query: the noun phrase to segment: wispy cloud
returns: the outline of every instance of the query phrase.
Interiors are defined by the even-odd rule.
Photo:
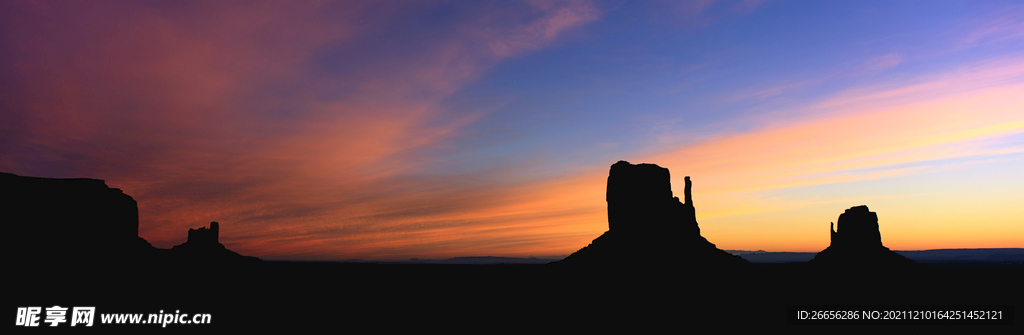
[[[1024,68],[1017,64],[994,61],[918,81],[868,88],[848,90],[798,113],[802,115],[816,115],[790,122],[719,137],[694,146],[682,147],[649,157],[651,162],[661,162],[673,170],[703,176],[703,183],[711,188],[708,192],[741,193],[880,178],[917,173],[928,170],[927,166],[905,167],[906,164],[940,160],[1017,153],[1024,151],[1021,147],[1006,147],[990,140],[1024,135],[1024,99],[1017,92],[1024,90]]]
[[[623,5],[619,12],[585,1],[553,1],[478,3],[368,2],[95,2],[2,2],[0,10],[0,170],[33,176],[102,178],[139,200],[142,236],[162,248],[183,242],[187,228],[222,221],[222,239],[232,250],[273,259],[308,259],[558,255],[579,249],[607,228],[603,184],[615,159],[656,163],[671,169],[675,177],[693,175],[699,188],[699,218],[728,217],[798,205],[766,194],[813,185],[917,175],[940,169],[952,169],[1021,152],[1023,69],[1017,57],[984,55],[971,59],[989,59],[936,74],[903,74],[884,83],[842,72],[849,68],[902,71],[929,50],[882,48],[866,57],[832,61],[853,65],[833,71],[803,70],[811,76],[761,79],[724,70],[721,83],[670,77],[665,87],[686,86],[671,93],[703,106],[722,96],[747,103],[773,102],[758,113],[727,120],[708,115],[705,129],[655,121],[649,146],[630,148],[648,140],[611,133],[636,125],[631,120],[691,120],[700,110],[655,117],[667,90],[629,94],[630,103],[603,96],[598,103],[628,105],[633,116],[613,115],[609,107],[565,99],[589,118],[577,144],[550,145],[578,134],[546,134],[496,148],[476,143],[479,135],[499,128],[487,113],[501,108],[451,102],[511,60],[547,65],[548,59],[524,57],[569,41],[589,40],[587,48],[551,52],[562,57],[618,57],[691,65],[685,54],[715,55],[727,45],[748,43],[733,28],[775,29],[801,42],[804,32],[717,18],[743,15],[764,5],[762,1],[700,1]],[[981,20],[965,43],[973,46],[1019,38],[1018,20],[1008,10],[1001,20]],[[571,158],[547,164],[538,160],[583,153],[596,143],[623,155],[599,166],[576,166]],[[697,72],[714,72],[760,56],[756,53],[715,58]],[[701,27],[683,40],[663,26],[646,26],[653,12],[676,27]],[[514,83],[522,74],[500,74],[502,99],[530,92]],[[615,82],[616,74],[599,67],[578,66],[580,77]],[[823,98],[820,93],[835,88],[836,77],[856,77],[855,86]],[[752,80],[773,84],[737,92],[735,84]],[[568,150],[537,158],[528,153],[551,149]],[[607,18],[616,22],[591,31],[584,29]],[[529,82],[563,79],[547,72]],[[694,44],[692,49],[676,48],[675,41]],[[760,58],[766,68],[783,63]],[[538,115],[550,106],[538,103]]]
[[[1005,42],[1009,40],[1018,40],[1024,38],[1024,6],[1012,6],[1014,7],[1004,8],[997,13],[968,25],[969,33],[963,38],[963,44],[968,46],[986,43],[990,43]]]
[[[752,100],[756,101],[775,97],[784,96],[795,92],[799,92],[810,87],[821,84],[829,78],[825,76],[819,76],[819,77],[801,80],[785,81],[764,87],[756,87],[734,93],[726,100],[731,101],[741,101]]]
[[[274,257],[384,257],[427,244],[452,241],[455,227],[474,226],[481,218],[464,216],[476,207],[491,208],[501,193],[475,185],[452,186],[439,179],[409,175],[427,159],[416,151],[434,148],[479,117],[479,113],[450,113],[436,104],[500,61],[553,44],[561,33],[596,19],[598,13],[588,2],[541,2],[509,12],[481,7],[442,35],[420,44],[376,47],[374,33],[387,29],[391,18],[409,14],[402,8],[380,4],[266,2],[255,4],[216,3],[126,4],[80,3],[56,6],[45,3],[11,3],[4,19],[15,34],[4,41],[18,61],[2,68],[16,83],[17,99],[4,99],[3,131],[15,134],[4,143],[0,166],[6,171],[38,176],[103,178],[140,200],[141,235],[161,248],[183,242],[186,230],[215,220],[224,222],[225,242],[237,250]],[[328,54],[366,45],[379,57],[366,57],[358,63],[335,63]],[[346,76],[329,74],[340,69]]]
[[[479,36],[488,42],[490,49],[494,56],[501,58],[512,56],[525,51],[535,50],[550,43],[564,31],[584,24],[597,18],[598,10],[587,1],[534,1],[530,3],[543,13],[541,17],[527,24],[503,29],[485,29],[481,31]]]

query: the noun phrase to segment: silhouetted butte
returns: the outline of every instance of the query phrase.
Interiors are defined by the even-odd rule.
[[[625,161],[620,161],[611,166],[608,180],[606,198],[608,205],[609,230],[596,239],[590,244],[557,263],[565,265],[590,265],[613,266],[631,265],[656,266],[678,265],[696,267],[740,268],[751,265],[746,260],[721,250],[701,236],[697,222],[691,192],[692,185],[689,177],[685,177],[684,202],[672,194],[669,170],[653,164],[631,164]]]
[[[108,187],[103,180],[81,178],[63,179],[28,177],[0,172],[0,188],[3,198],[0,207],[8,237],[8,257],[12,257],[11,263],[17,267],[98,266],[124,261],[128,258],[151,257],[156,249],[138,235],[139,224],[137,202],[119,189]]]
[[[915,267],[917,263],[884,247],[881,241],[877,213],[869,211],[867,206],[863,205],[849,208],[839,216],[838,225],[831,228],[831,245],[819,253],[809,262],[816,266],[843,267],[855,269],[877,268],[881,267],[886,268]]]
[[[225,261],[250,260],[258,260],[258,258],[247,256],[243,256],[226,248],[224,245],[219,242],[219,222],[211,222],[209,228],[205,227],[188,230],[188,238],[185,243],[175,246],[171,250],[173,256],[191,262],[201,261],[208,262]]]
[[[139,235],[139,214],[137,202],[119,189],[108,187],[103,180],[80,178],[69,179],[28,177],[0,172],[0,192],[3,196],[0,206],[0,211],[10,238],[7,243],[9,262],[14,268],[31,271],[54,272],[75,268],[86,270],[101,268],[106,269],[124,268],[128,265],[149,264],[170,260],[258,260],[253,257],[244,257],[224,248],[217,240],[217,224],[213,223],[211,229],[189,230],[189,241],[170,250],[155,248]]]

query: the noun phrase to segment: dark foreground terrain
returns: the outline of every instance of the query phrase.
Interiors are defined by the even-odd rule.
[[[596,268],[567,268],[554,265],[408,265],[349,263],[257,262],[230,264],[171,263],[126,265],[115,268],[72,268],[49,271],[45,276],[9,270],[8,312],[27,306],[95,306],[97,315],[92,331],[155,331],[163,328],[161,324],[101,324],[99,314],[118,313],[163,314],[180,313],[210,313],[210,324],[166,324],[166,330],[188,332],[210,330],[333,329],[339,332],[455,330],[491,333],[509,329],[542,332],[616,329],[681,333],[712,327],[713,332],[736,333],[779,331],[790,333],[833,333],[840,330],[877,331],[888,333],[1019,333],[1022,296],[1020,264],[980,268],[924,268],[908,271],[892,270],[859,272],[815,269],[806,264],[770,264],[739,272],[708,272],[681,267],[604,269]],[[845,305],[881,308],[905,305],[1012,305],[1012,325],[939,324],[935,325],[792,325],[787,322],[787,308],[799,305]],[[42,322],[38,328],[15,327],[20,333],[45,330],[84,331],[81,325],[58,324],[54,329]]]

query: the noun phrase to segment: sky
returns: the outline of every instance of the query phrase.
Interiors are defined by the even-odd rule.
[[[1024,248],[1024,4],[1018,1],[695,1],[5,1],[0,4],[0,171],[36,177],[100,179],[138,200],[141,236],[160,249],[186,242],[187,230],[219,221],[221,242],[233,251],[270,260],[389,260],[470,256],[545,257],[572,254],[608,229],[605,190],[609,167],[619,160],[657,164],[671,171],[674,194],[682,194],[682,176],[690,176],[701,234],[721,249],[816,252],[828,247],[830,226],[846,208],[865,204],[878,215],[883,244],[893,250],[956,248]]]

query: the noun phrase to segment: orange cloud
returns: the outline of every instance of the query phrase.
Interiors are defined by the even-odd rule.
[[[767,197],[767,193],[809,186],[909,176],[948,168],[948,163],[934,164],[929,162],[952,159],[974,161],[1024,152],[1018,141],[1024,132],[1024,91],[1024,66],[1011,62],[993,61],[918,82],[851,90],[793,113],[807,116],[795,122],[770,124],[752,131],[728,134],[693,145],[641,156],[643,161],[655,162],[680,173],[695,176],[695,183],[702,188],[696,194],[708,199],[700,203],[698,218],[706,218],[702,223],[737,222],[732,217],[744,216],[749,220],[759,220],[749,214],[763,215],[812,205],[803,200],[795,202]],[[778,221],[762,221],[764,225],[748,228],[761,238],[772,236],[809,251],[814,250],[792,230],[794,217],[784,217]],[[725,236],[736,233],[712,228],[710,240],[731,240],[748,248],[754,237]],[[816,221],[825,222],[835,219],[823,213]],[[894,190],[878,189],[878,196],[889,194]],[[896,235],[897,243],[914,236]],[[928,242],[913,242],[920,247]]]
[[[854,94],[844,93],[796,113],[810,117],[794,123],[772,125],[750,132],[725,135],[698,145],[681,148],[649,157],[653,161],[660,161],[693,173],[710,173],[730,176],[725,185],[758,185],[759,190],[765,187],[784,187],[823,173],[851,172],[861,169],[893,166],[905,163],[975,155],[986,152],[975,145],[976,141],[1021,133],[1024,129],[1024,101],[1017,92],[1024,88],[1022,83],[1008,83],[992,87],[986,84],[1005,82],[1006,78],[1018,77],[1024,73],[1023,66],[993,64],[997,67],[971,73],[966,77],[957,74],[927,82],[881,90],[857,90]]]
[[[475,8],[429,36],[392,34],[390,30],[417,18],[418,9],[432,4],[260,2],[238,6],[226,2],[154,4],[63,3],[57,6],[34,2],[3,4],[4,43],[13,60],[0,65],[11,90],[2,93],[0,169],[25,175],[102,178],[139,200],[142,236],[162,248],[183,242],[186,230],[220,220],[223,242],[233,250],[270,259],[305,259],[441,257],[478,255],[535,256],[566,254],[583,247],[607,228],[604,195],[607,165],[540,173],[530,166],[506,166],[489,170],[457,169],[432,152],[447,150],[446,143],[461,136],[484,112],[448,110],[441,103],[503,60],[550,46],[602,14],[588,2],[536,2],[499,9]],[[783,222],[792,218],[777,213],[802,205],[762,195],[766,192],[803,186],[913,175],[937,169],[928,161],[1017,154],[1023,149],[1005,141],[1024,132],[1022,68],[1015,60],[982,64],[932,78],[846,91],[818,104],[778,114],[799,116],[758,123],[752,131],[725,133],[691,146],[659,146],[624,158],[636,163],[651,162],[670,168],[675,177],[694,175],[699,218],[706,237],[721,246],[765,240],[753,238],[788,233],[786,241],[810,249],[820,231],[797,225],[766,226],[751,232],[721,230],[716,223],[757,213]],[[684,17],[699,21],[714,3],[699,2],[677,7]],[[834,220],[835,212],[802,213],[806,222]],[[798,83],[750,95],[760,99],[805,85]]]
[[[429,158],[417,151],[434,149],[479,117],[479,113],[458,114],[438,108],[437,103],[475,79],[500,60],[542,48],[556,41],[562,33],[595,19],[598,12],[587,2],[540,2],[510,13],[479,7],[469,18],[504,17],[501,21],[467,20],[424,43],[384,45],[374,35],[410,13],[407,4],[266,2],[240,3],[191,3],[70,4],[18,3],[6,5],[5,25],[18,32],[4,41],[18,56],[3,69],[16,83],[15,99],[5,101],[4,132],[11,131],[13,146],[4,146],[0,166],[5,171],[37,176],[102,178],[136,198],[140,206],[140,234],[160,248],[183,242],[186,230],[214,220],[224,222],[224,243],[240,252],[268,257],[332,259],[339,257],[379,258],[433,245],[457,246],[451,227],[478,225],[478,219],[450,213],[478,213],[466,207],[491,207],[501,193],[474,185],[453,188],[440,181],[414,175]],[[331,58],[331,54],[369,46],[368,57],[349,64]],[[508,245],[534,245],[556,237],[537,234],[543,226],[523,228],[537,237]],[[340,68],[346,75],[332,74]]]

